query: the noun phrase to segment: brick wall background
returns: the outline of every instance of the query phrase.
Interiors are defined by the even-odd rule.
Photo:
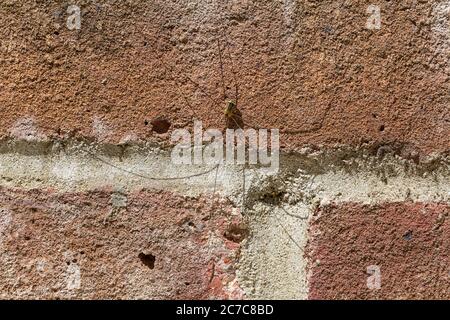
[[[219,1],[160,0],[100,1],[4,1],[0,5],[0,230],[1,298],[200,298],[374,299],[383,298],[449,298],[449,240],[448,223],[450,188],[449,152],[450,148],[450,1],[262,1],[241,0]],[[236,101],[246,128],[279,128],[281,148],[280,170],[276,176],[259,175],[257,167],[222,166],[216,171],[205,165],[179,167],[170,162],[171,135],[175,129],[192,129],[194,120],[202,121],[204,128],[226,128],[223,110],[228,99]],[[72,4],[80,8],[80,28],[67,28]],[[373,5],[380,9],[380,28],[367,28],[374,14]]]

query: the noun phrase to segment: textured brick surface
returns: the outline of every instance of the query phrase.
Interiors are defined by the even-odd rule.
[[[4,0],[0,1],[0,285],[0,298],[102,298],[197,299],[254,297],[311,298],[449,298],[448,155],[450,151],[450,1],[380,1],[381,29],[366,29],[369,1],[220,0],[28,1]],[[246,127],[280,129],[282,153],[279,176],[248,178],[250,172],[237,167],[215,172],[189,180],[158,180],[151,177],[179,177],[201,172],[172,165],[159,149],[170,146],[170,133],[177,128],[192,128],[194,119],[203,120],[203,128],[226,128],[224,109],[228,99],[235,100]],[[81,30],[69,30],[66,25],[69,4],[81,7]],[[381,290],[369,290],[366,285],[369,265],[380,266]],[[311,221],[307,254],[303,257],[310,212],[328,202],[344,203],[321,207]],[[149,146],[127,153],[126,142]],[[232,200],[209,199],[213,190]],[[245,219],[239,215],[238,206],[252,212]],[[131,190],[127,194],[110,189],[108,185]],[[309,294],[305,267],[309,263]],[[193,198],[176,193],[206,195]],[[252,222],[249,231],[243,221]]]
[[[310,276],[310,289],[309,298],[314,299],[450,299],[449,257],[450,247],[450,225],[448,221],[450,208],[447,204],[425,203],[405,203],[389,203],[372,206],[350,203],[327,206],[317,211],[311,223],[308,248]],[[367,285],[367,266],[379,266],[381,274],[381,289],[369,289]]]
[[[74,1],[83,9],[81,30],[70,31],[66,27],[68,1],[7,1],[0,4],[1,69],[0,136],[88,136],[107,141],[139,140],[168,141],[168,136],[152,132],[152,122],[159,117],[168,120],[172,128],[191,126],[193,117],[202,120],[207,127],[225,128],[222,71],[225,78],[226,95],[234,100],[236,83],[239,88],[238,105],[248,126],[282,129],[282,144],[291,149],[307,144],[324,145],[369,143],[374,145],[396,143],[406,153],[448,152],[450,144],[448,37],[448,1],[385,1],[381,2],[382,25],[380,30],[366,30],[368,1],[322,1],[318,2],[274,1],[237,1],[219,2],[178,0],[168,1]],[[219,47],[222,54],[222,69],[220,65]]]
[[[165,192],[141,191],[126,195],[107,191],[96,191],[85,193],[56,194],[50,191],[19,191],[0,189],[0,259],[2,267],[0,282],[0,298],[78,298],[184,299],[241,298],[243,294],[235,280],[234,265],[239,249],[239,243],[246,234],[240,223],[239,216],[231,215],[231,208],[226,202],[206,200],[201,198],[186,198]]]

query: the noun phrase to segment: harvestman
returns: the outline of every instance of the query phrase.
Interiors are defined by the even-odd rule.
[[[226,122],[226,128],[231,129],[243,129],[246,125],[243,119],[243,115],[239,109],[239,87],[232,57],[230,51],[228,42],[224,32],[223,37],[225,40],[225,45],[223,49],[219,39],[217,39],[218,54],[221,80],[222,84],[222,97],[225,104],[224,114]],[[116,169],[141,178],[156,181],[183,180],[208,174],[216,169],[215,176],[214,189],[213,196],[216,191],[218,169],[220,164],[215,165],[213,168],[199,173],[185,176],[173,177],[153,177],[120,167],[98,156],[87,149],[87,154],[95,160],[103,163]],[[225,81],[223,59],[223,50],[226,49],[230,63],[235,88],[234,93],[234,97],[230,98],[227,92],[228,87],[226,86]],[[295,134],[311,132],[319,130],[323,126],[323,121],[330,108],[327,108],[326,112],[321,122],[318,126],[305,130],[280,130],[281,133]],[[187,75],[183,76],[209,99],[216,105],[216,101],[196,82]],[[243,173],[242,214],[245,210],[245,202],[246,198],[245,193],[245,164],[242,171]],[[302,252],[303,250],[300,246],[281,223],[275,214],[278,223],[283,230]],[[185,95],[181,93],[183,98],[193,114],[195,115],[195,112]],[[291,216],[301,219],[306,219],[309,217],[303,217],[290,214],[281,206],[282,210]],[[169,69],[169,73],[173,75],[173,69],[164,64],[162,65],[166,70]],[[44,129],[55,132],[60,130],[41,126]],[[180,91],[179,84],[176,77],[171,76],[177,84],[177,90]],[[102,143],[106,138],[95,142],[98,144]],[[255,126],[249,126],[255,129]]]

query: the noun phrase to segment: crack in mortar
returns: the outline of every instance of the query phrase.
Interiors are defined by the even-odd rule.
[[[294,154],[283,154],[280,160],[281,168],[277,175],[262,175],[258,167],[250,166],[243,170],[242,166],[220,166],[217,171],[205,166],[178,166],[171,163],[169,150],[161,149],[153,145],[99,145],[87,140],[68,140],[61,141],[47,141],[5,140],[0,143],[0,186],[27,189],[52,187],[56,192],[83,191],[105,188],[112,188],[123,193],[144,188],[168,190],[185,195],[211,194],[215,191],[233,202],[237,210],[241,209],[248,226],[248,236],[241,243],[242,247],[237,272],[238,282],[248,298],[306,299],[308,292],[306,265],[303,249],[307,241],[307,231],[309,218],[318,207],[328,204],[351,201],[370,204],[398,201],[450,202],[450,160],[448,155],[432,155],[420,161],[400,157],[393,147],[380,146],[374,150],[339,147],[318,152],[307,147]],[[182,177],[201,173],[191,178],[176,180],[153,180],[144,177]],[[245,173],[245,190],[241,189]]]

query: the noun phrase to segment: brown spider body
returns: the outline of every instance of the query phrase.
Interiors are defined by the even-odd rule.
[[[228,101],[227,107],[225,108],[224,112],[226,119],[226,124],[228,129],[243,129],[244,127],[243,119],[242,118],[242,114],[234,101]]]

